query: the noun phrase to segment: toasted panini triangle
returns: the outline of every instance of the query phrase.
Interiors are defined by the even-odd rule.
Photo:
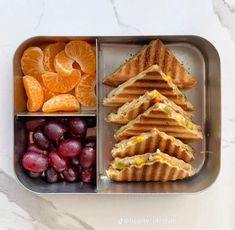
[[[155,128],[149,132],[141,133],[140,135],[131,137],[131,138],[123,140],[115,145],[112,151],[112,155],[114,158],[118,157],[122,158],[124,157],[147,153],[154,153],[159,149],[160,151],[168,154],[184,161],[187,162],[194,160],[193,149],[189,145],[185,144],[172,136],[170,136],[163,132],[161,132]]]
[[[195,173],[195,169],[189,164],[183,161],[164,153],[157,152],[155,153],[148,153],[120,159],[115,159],[111,164],[110,168],[106,172],[109,179],[116,181],[163,181],[161,182],[170,181],[174,181],[178,179],[182,179],[193,176]]]
[[[147,91],[151,91],[155,89],[159,91],[163,95],[174,102],[176,104],[180,106],[184,109],[191,112],[193,108],[191,104],[188,102],[186,97],[177,87],[171,80],[171,78],[163,73],[158,65],[153,65],[146,70],[140,73],[136,76],[130,79],[116,88],[109,92],[107,96],[103,101],[104,106],[119,106],[125,103],[137,98],[142,95]]]
[[[185,141],[202,139],[202,134],[199,126],[196,125],[189,120],[173,110],[172,107],[163,103],[156,103],[143,113],[138,116],[127,124],[123,126],[115,132],[114,136],[116,140],[121,140],[126,139],[130,137],[139,135],[143,132],[147,132],[154,128],[156,128],[161,131],[173,136],[176,138],[181,139]]]
[[[105,120],[108,122],[111,122],[119,124],[125,124],[134,119],[140,114],[146,111],[146,110],[157,102],[162,102],[166,104],[171,106],[175,111],[181,114],[186,118],[190,119],[192,118],[191,114],[185,111],[180,107],[175,104],[175,103],[168,99],[157,91],[158,90],[154,90],[152,91],[148,91],[142,96],[138,98],[126,103],[119,108],[118,109],[116,113],[114,112],[110,113]]]
[[[142,50],[135,55],[126,63],[121,66],[115,71],[104,79],[103,83],[112,86],[116,86],[122,83],[135,76],[146,69],[155,64],[158,64],[165,74],[171,76],[175,84],[180,88],[190,88],[194,86],[196,82],[193,78],[184,67],[176,58],[170,50],[158,39],[157,39],[150,42],[149,45],[143,47]]]

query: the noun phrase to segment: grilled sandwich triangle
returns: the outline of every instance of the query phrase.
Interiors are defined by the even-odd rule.
[[[142,133],[137,136],[134,136],[128,139],[123,140],[115,145],[111,153],[114,158],[118,157],[120,158],[132,156],[140,154],[149,153],[154,153],[159,149],[160,151],[168,154],[184,161],[187,162],[194,160],[193,149],[188,145],[177,139],[172,136],[170,136],[163,132],[161,132],[155,128],[150,131]]]
[[[142,95],[147,91],[151,91],[155,89],[160,93],[166,97],[171,100],[176,104],[182,107],[184,110],[191,111],[193,110],[193,106],[188,102],[186,97],[177,87],[172,81],[171,77],[167,76],[163,73],[158,65],[153,65],[146,70],[140,73],[136,76],[130,79],[116,88],[109,92],[106,98],[104,98],[103,103],[104,106],[119,106],[125,103],[137,98]]]
[[[186,141],[203,139],[202,138],[201,128],[193,123],[188,119],[179,113],[175,112],[172,107],[163,103],[156,103],[143,113],[138,116],[133,120],[123,126],[115,132],[114,136],[116,140],[121,140],[126,139],[130,137],[139,135],[143,132],[147,132],[154,128],[156,128],[161,131],[173,136],[176,138]]]
[[[116,181],[163,181],[161,182],[170,181],[174,181],[178,179],[182,179],[193,176],[195,174],[195,170],[190,164],[164,153],[158,151],[154,153],[149,153],[123,158],[118,158],[114,159],[106,173],[109,179]]]
[[[111,122],[119,124],[125,124],[134,119],[140,114],[144,112],[150,107],[156,103],[159,102],[165,103],[165,104],[170,106],[177,112],[181,114],[186,118],[190,119],[191,121],[192,116],[191,114],[185,111],[179,106],[178,106],[173,102],[161,94],[156,90],[152,90],[154,91],[148,91],[142,96],[138,98],[126,103],[119,108],[118,108],[116,112],[113,112],[109,114],[105,120],[108,122]]]
[[[135,55],[126,63],[119,67],[119,68],[104,79],[103,83],[112,86],[116,86],[122,83],[135,76],[146,69],[155,64],[158,64],[165,74],[171,76],[175,84],[180,88],[190,88],[194,86],[196,82],[193,78],[184,67],[176,58],[170,50],[158,39],[157,39],[150,42],[149,45],[143,47],[143,49]]]

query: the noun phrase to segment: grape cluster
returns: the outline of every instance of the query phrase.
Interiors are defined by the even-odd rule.
[[[28,143],[26,153],[23,155],[22,162],[23,167],[31,178],[41,178],[45,180],[49,183],[55,183],[60,181],[73,182],[95,183],[95,178],[96,174],[95,170],[96,164],[96,137],[87,137],[87,130],[96,127],[96,122],[95,117],[82,118],[78,117],[67,118],[63,117],[59,118],[36,118],[30,118],[25,121],[25,125],[28,135]]]

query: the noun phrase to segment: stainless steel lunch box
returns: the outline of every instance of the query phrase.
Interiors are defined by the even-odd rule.
[[[197,36],[189,36],[184,35],[180,36],[121,36],[75,37],[48,37],[44,36],[31,38],[23,42],[18,48],[15,53],[13,63],[14,85],[14,169],[17,177],[22,184],[28,189],[35,192],[44,193],[155,193],[192,193],[200,191],[210,186],[215,180],[218,175],[220,168],[221,117],[220,65],[220,61],[218,53],[213,45],[205,39]],[[103,97],[109,92],[111,88],[102,84],[102,79],[114,70],[140,49],[143,45],[156,38],[160,39],[167,45],[190,72],[196,80],[197,84],[195,88],[184,91],[189,101],[195,106],[193,121],[202,126],[204,137],[203,141],[195,142],[192,145],[195,150],[195,161],[192,163],[197,172],[195,176],[186,180],[171,182],[113,182],[108,179],[105,172],[111,159],[110,151],[115,142],[113,136],[113,132],[119,126],[108,124],[104,121],[105,117],[112,109],[103,107],[102,102]],[[97,69],[96,68],[97,78],[96,92],[97,94],[97,107],[84,109],[76,113],[56,113],[52,114],[36,113],[30,113],[26,111],[26,98],[22,83],[22,74],[20,66],[20,61],[23,51],[30,46],[46,44],[51,42],[77,40],[86,40],[95,45],[96,49]],[[97,178],[95,186],[87,184],[76,183],[70,184],[64,182],[56,184],[49,184],[39,179],[34,181],[26,175],[22,167],[20,162],[25,150],[25,144],[26,137],[23,125],[24,118],[30,116],[96,116],[97,120]]]

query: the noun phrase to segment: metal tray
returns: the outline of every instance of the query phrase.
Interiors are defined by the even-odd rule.
[[[20,45],[15,54],[14,59],[14,87],[15,137],[14,166],[16,174],[22,184],[32,191],[47,193],[152,193],[190,193],[200,191],[210,186],[215,180],[219,172],[220,166],[220,155],[221,115],[220,108],[221,104],[220,85],[220,61],[218,53],[212,44],[203,38],[196,36],[118,36],[113,37],[37,37],[29,39]],[[197,169],[197,174],[192,178],[180,181],[163,183],[159,182],[111,182],[106,178],[105,171],[111,159],[110,150],[115,142],[112,133],[118,126],[107,124],[104,121],[104,117],[110,112],[111,108],[105,108],[102,104],[102,99],[111,88],[102,84],[102,79],[114,70],[134,53],[138,51],[143,45],[156,38],[160,38],[173,52],[176,56],[192,74],[197,81],[196,87],[190,90],[183,91],[195,108],[193,121],[202,126],[204,137],[203,141],[191,145],[196,149],[195,160],[192,164]],[[82,109],[80,113],[57,113],[49,116],[97,116],[97,187],[84,187],[79,184],[63,184],[49,185],[38,181],[34,181],[25,175],[19,163],[20,157],[23,153],[24,149],[24,138],[20,116],[48,116],[47,114],[39,113],[29,113],[25,112],[25,95],[23,90],[21,81],[20,58],[24,49],[30,46],[35,45],[44,44],[49,42],[74,40],[75,39],[84,39],[96,44],[97,71],[97,89],[96,87],[98,101],[97,108]]]

